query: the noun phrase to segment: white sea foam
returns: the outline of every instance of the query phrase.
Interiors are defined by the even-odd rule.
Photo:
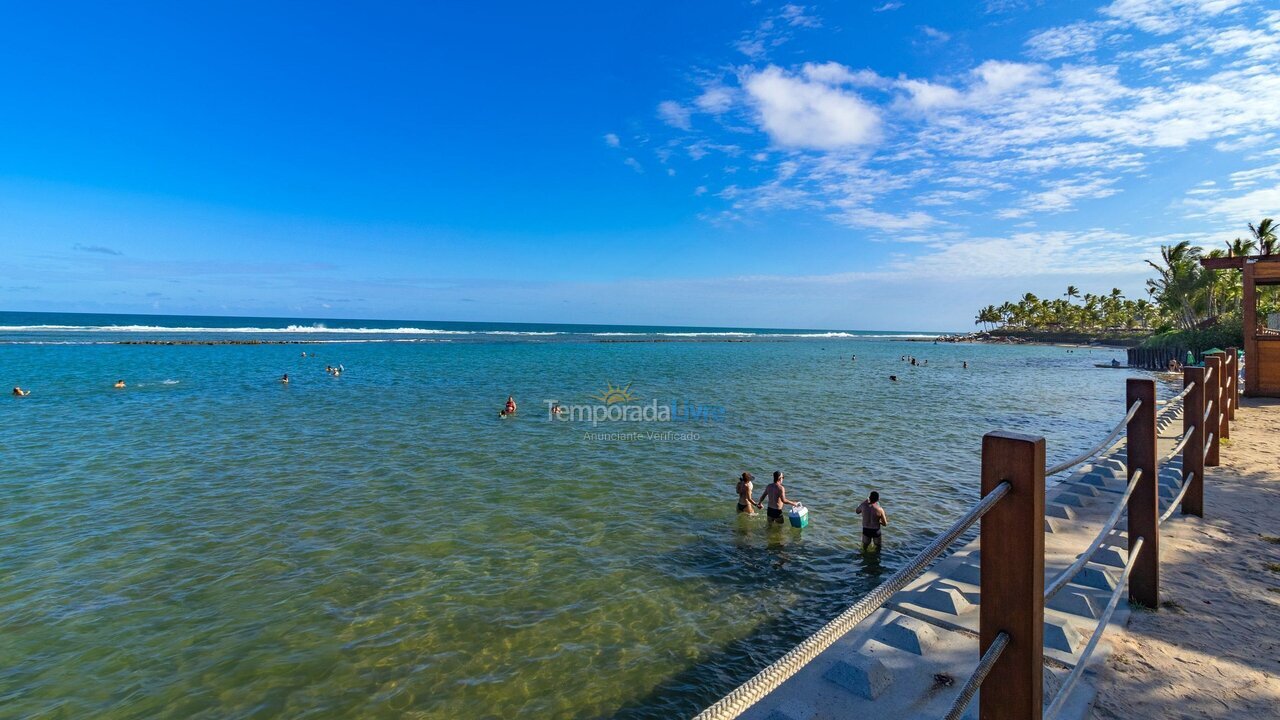
[[[36,332],[151,333],[195,334],[335,334],[408,335],[486,335],[541,336],[559,335],[565,333],[548,331],[518,331],[498,330],[488,331],[452,330],[408,327],[386,328],[351,327],[327,327],[323,325],[290,325],[282,328],[256,327],[198,327],[182,326],[126,325],[92,326],[84,325],[17,325],[13,326],[0,326],[0,333]]]
[[[295,335],[369,335],[460,336],[543,337],[569,335],[580,335],[603,338],[614,337],[733,338],[874,339],[930,339],[934,334],[910,333],[854,333],[839,331],[813,332],[692,331],[618,331],[596,332],[487,330],[455,330],[408,327],[384,328],[356,327],[328,327],[322,324],[309,325],[289,325],[285,327],[215,327],[135,325],[18,325],[0,326],[0,333],[46,333],[191,334],[214,335],[220,334]]]

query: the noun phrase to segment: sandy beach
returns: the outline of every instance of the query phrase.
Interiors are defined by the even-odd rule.
[[[1108,635],[1115,648],[1099,680],[1099,692],[1094,711],[1095,718],[1171,718],[1280,717],[1280,559],[1280,422],[1280,401],[1272,399],[1244,399],[1229,444],[1223,446],[1221,466],[1207,471],[1204,519],[1175,517],[1162,528],[1162,606],[1159,612],[1135,611],[1127,630]]]

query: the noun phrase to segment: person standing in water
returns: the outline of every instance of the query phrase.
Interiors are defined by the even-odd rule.
[[[517,410],[517,406],[513,398],[513,396],[509,396],[506,402],[505,408],[504,412],[508,415],[514,414]]]
[[[784,474],[780,471],[774,471],[773,480],[764,490],[760,499],[757,504],[762,505],[767,498],[768,500],[767,516],[770,523],[783,524],[785,521],[783,517],[783,507],[788,505],[794,506],[800,503],[787,499],[783,484]]]
[[[881,527],[888,524],[887,516],[879,504],[879,493],[873,490],[867,499],[862,502],[856,509],[856,513],[862,515],[862,549],[865,553],[872,543],[878,553],[881,549]]]
[[[752,499],[754,478],[751,472],[743,472],[737,484],[736,489],[738,496],[737,512],[752,515],[756,514],[754,508],[763,506]]]

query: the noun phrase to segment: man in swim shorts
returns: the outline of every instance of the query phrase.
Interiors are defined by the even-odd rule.
[[[754,507],[761,507],[761,504],[752,499],[753,491],[753,482],[754,478],[751,472],[743,472],[737,484],[736,489],[738,496],[737,512],[751,515],[755,515]]]
[[[783,485],[784,474],[780,471],[776,471],[773,475],[773,482],[766,486],[758,504],[762,504],[768,499],[767,515],[769,523],[783,524],[785,521],[782,514],[783,507],[787,505],[796,506],[798,502],[787,499]]]
[[[878,553],[881,549],[881,527],[888,524],[887,516],[879,504],[879,493],[874,491],[857,507],[856,512],[862,516],[862,549],[864,553],[872,543]]]

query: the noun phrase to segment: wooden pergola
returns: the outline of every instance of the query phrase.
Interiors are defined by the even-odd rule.
[[[1280,255],[1210,258],[1201,259],[1202,266],[1211,270],[1240,270],[1243,274],[1242,316],[1245,359],[1245,381],[1244,394],[1248,396],[1280,397],[1280,332],[1268,329],[1264,318],[1259,322],[1257,307],[1257,286],[1280,285]]]

